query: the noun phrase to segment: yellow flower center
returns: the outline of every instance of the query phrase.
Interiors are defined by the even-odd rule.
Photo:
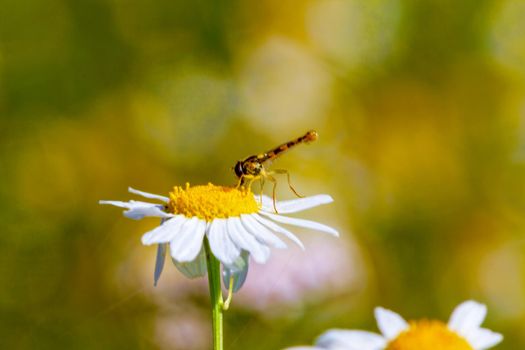
[[[420,320],[422,321],[411,322],[409,329],[401,333],[387,345],[386,350],[433,350],[437,349],[442,350],[473,350],[472,346],[463,338],[454,332],[448,329],[446,324],[439,321]]]
[[[242,214],[256,213],[259,209],[258,205],[252,193],[249,189],[218,186],[211,184],[190,187],[188,182],[185,188],[179,187],[174,187],[173,191],[169,193],[169,197],[168,210],[175,214],[181,214],[187,217],[197,217],[209,221],[218,218],[224,218],[240,216]]]

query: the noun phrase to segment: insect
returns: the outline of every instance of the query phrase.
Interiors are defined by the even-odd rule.
[[[290,181],[290,175],[288,171],[283,169],[275,169],[271,171],[266,171],[264,164],[275,159],[291,148],[302,143],[309,143],[318,139],[318,133],[314,130],[310,130],[300,137],[280,145],[264,153],[250,156],[237,162],[233,168],[236,176],[239,179],[237,187],[244,186],[246,181],[248,181],[248,188],[256,180],[261,180],[261,193],[266,179],[273,183],[273,204],[275,212],[277,212],[275,196],[275,193],[277,182],[273,175],[276,174],[286,174],[290,189],[299,197],[301,197],[293,187]]]

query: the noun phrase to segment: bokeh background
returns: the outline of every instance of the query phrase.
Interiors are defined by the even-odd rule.
[[[372,308],[378,304],[397,311],[409,319],[428,317],[446,320],[455,305],[471,297],[490,306],[486,326],[506,335],[498,349],[525,349],[525,20],[525,2],[518,0],[327,0],[291,1],[69,0],[29,1],[1,0],[0,25],[0,348],[5,349],[209,349],[211,342],[206,280],[187,280],[169,263],[156,289],[152,286],[155,248],[140,246],[140,235],[158,224],[156,220],[130,221],[118,209],[98,206],[98,199],[131,199],[127,186],[165,195],[173,185],[211,183],[230,185],[236,182],[230,168],[237,159],[263,151],[314,128],[321,136],[315,144],[299,147],[275,162],[273,166],[290,170],[295,187],[304,194],[331,193],[336,202],[303,215],[339,228],[341,239],[298,230],[307,252],[294,248],[276,252],[265,266],[252,265],[246,286],[236,296],[226,318],[226,349],[275,349],[312,342],[326,328],[337,327],[376,330]],[[281,177],[278,198],[294,198]]]

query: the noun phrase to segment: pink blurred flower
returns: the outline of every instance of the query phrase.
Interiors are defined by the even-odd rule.
[[[348,289],[349,286],[359,284],[362,280],[362,270],[355,249],[342,240],[328,240],[310,235],[308,240],[305,239],[306,251],[296,249],[284,251],[275,251],[274,257],[264,266],[253,263],[251,267],[252,272],[245,285],[237,297],[236,302],[242,303],[251,308],[264,309],[273,304],[294,304],[300,302],[308,294],[312,295],[326,293],[336,293]],[[354,254],[350,253],[354,249]]]

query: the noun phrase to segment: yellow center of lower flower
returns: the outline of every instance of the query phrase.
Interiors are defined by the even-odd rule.
[[[448,329],[446,324],[439,321],[420,320],[422,321],[411,322],[409,329],[401,333],[387,345],[386,350],[467,350],[473,350],[472,346],[463,338],[454,332]]]
[[[217,218],[225,218],[239,216],[242,214],[247,214],[256,213],[259,209],[258,205],[254,198],[253,194],[249,189],[218,186],[212,184],[190,187],[188,182],[185,188],[179,187],[174,187],[173,191],[169,194],[168,210],[175,214],[181,214],[187,217],[198,217],[207,221],[211,221]]]

